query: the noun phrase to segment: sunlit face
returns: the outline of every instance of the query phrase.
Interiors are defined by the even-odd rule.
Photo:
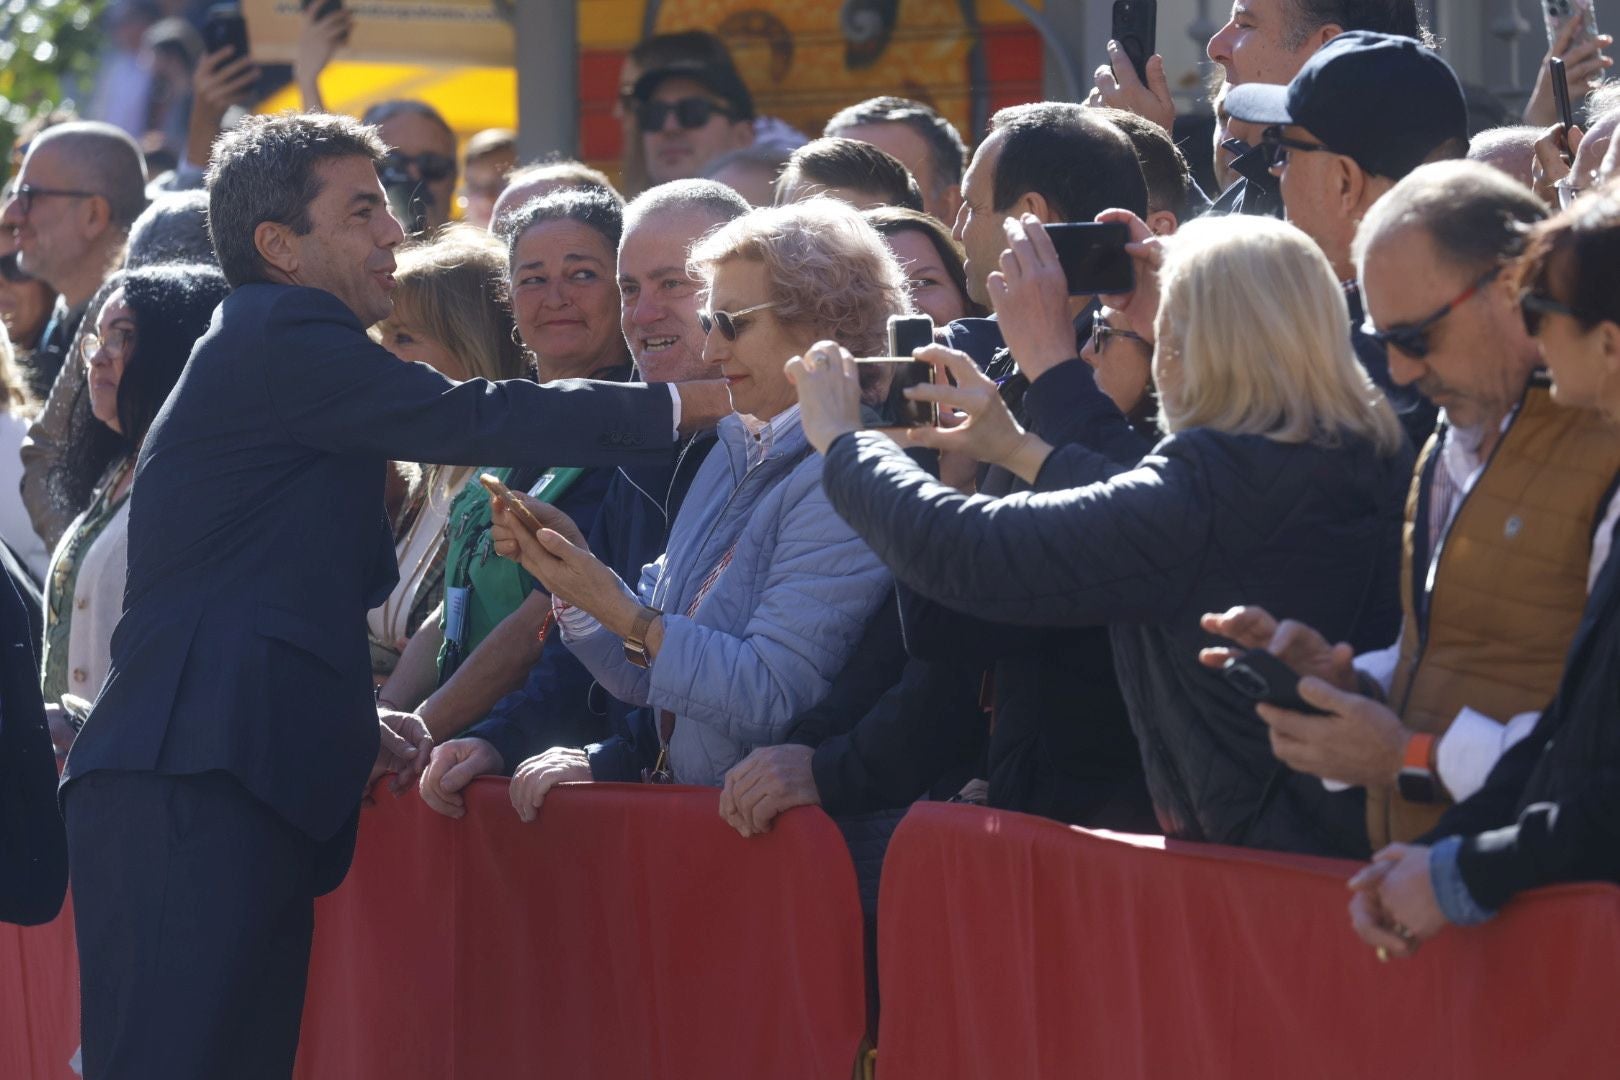
[[[392,315],[378,326],[383,346],[402,361],[425,363],[450,379],[463,381],[471,377],[463,361],[427,332],[406,304],[396,304]]]
[[[681,78],[666,78],[652,92],[649,101],[673,105],[684,99],[701,98],[711,102],[716,108],[704,124],[696,128],[683,128],[673,110],[667,115],[661,129],[641,132],[649,178],[655,183],[701,176],[708,165],[723,154],[750,145],[753,140],[753,126],[750,121],[735,120],[727,114],[728,105],[697,81]]]
[[[1000,255],[1006,246],[1003,222],[1006,215],[995,211],[993,206],[995,170],[1005,138],[1004,132],[994,132],[978,147],[964,176],[961,207],[956,218],[953,235],[963,247],[966,255],[965,268],[969,293],[980,305],[991,306],[985,279],[999,264]]]
[[[787,327],[778,320],[772,310],[763,310],[738,319],[736,341],[728,341],[717,325],[707,334],[703,355],[710,365],[718,365],[719,373],[727,381],[734,411],[767,421],[796,404],[797,391],[785,374],[785,363],[795,355],[802,355],[819,338],[802,328]],[[709,310],[740,312],[770,300],[762,264],[734,257],[716,266],[709,294]]]
[[[295,263],[287,275],[295,284],[326,290],[342,300],[366,327],[388,317],[393,309],[390,294],[394,287],[395,250],[405,237],[401,226],[388,212],[383,191],[371,161],[361,155],[320,161],[314,166],[322,187],[308,209],[312,228],[301,236],[283,226],[282,232]]]
[[[691,245],[716,223],[704,212],[688,212],[641,219],[623,235],[620,246],[618,264],[622,332],[643,379],[648,382],[677,382],[713,376],[703,356],[704,336],[696,316],[700,306],[700,283],[688,275],[686,261]]]
[[[90,218],[92,197],[67,193],[88,191],[87,179],[56,143],[36,144],[28,153],[15,187],[26,185],[40,193],[32,197],[27,215],[22,212],[23,200],[12,196],[0,208],[0,227],[12,232],[19,266],[24,272],[58,285],[77,271],[82,260],[89,257],[95,239]]]
[[[427,117],[415,112],[404,111],[395,114],[377,125],[379,136],[391,148],[413,161],[406,168],[412,178],[424,184],[431,197],[424,216],[427,229],[436,228],[449,220],[452,199],[457,180],[455,166],[456,145],[454,135]],[[422,155],[431,155],[449,160],[451,167],[448,174],[436,179],[423,176],[418,162]]]
[[[1620,415],[1620,382],[1616,369],[1620,362],[1620,326],[1606,321],[1587,327],[1578,318],[1561,312],[1547,312],[1540,315],[1538,332],[1535,339],[1541,359],[1553,378],[1552,396],[1559,403],[1571,407],[1601,409],[1612,417]],[[1557,258],[1550,276],[1556,284],[1537,290],[1548,299],[1571,307],[1564,295],[1568,290],[1563,281],[1566,275],[1557,272],[1565,260]]]
[[[1248,83],[1288,84],[1320,44],[1315,34],[1292,48],[1291,0],[1234,0],[1228,22],[1210,39],[1207,48],[1208,57],[1224,69],[1226,82],[1233,85]]]
[[[135,312],[126,303],[124,292],[120,287],[109,296],[96,322],[96,334],[99,346],[86,359],[86,380],[92,412],[96,419],[117,433],[124,434],[118,415],[118,391],[129,359],[135,348],[137,329]]]
[[[543,380],[585,376],[622,360],[619,314],[619,294],[614,282],[615,254],[601,233],[591,227],[569,219],[542,222],[528,229],[518,241],[513,259],[511,284],[515,319],[524,344],[537,355]]]
[[[929,315],[938,327],[967,316],[967,299],[957,287],[944,265],[944,261],[927,235],[916,229],[904,229],[886,237],[887,244],[905,270],[913,302],[919,311]]]

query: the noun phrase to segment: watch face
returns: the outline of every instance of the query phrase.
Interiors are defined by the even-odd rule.
[[[1402,798],[1409,802],[1430,803],[1438,801],[1436,787],[1433,776],[1429,771],[1403,767],[1397,778],[1397,789]]]

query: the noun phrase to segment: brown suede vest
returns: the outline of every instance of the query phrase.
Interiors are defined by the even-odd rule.
[[[1407,503],[1401,588],[1404,616],[1401,653],[1388,698],[1408,729],[1441,736],[1465,705],[1503,724],[1516,714],[1543,709],[1552,698],[1585,604],[1593,535],[1620,472],[1620,435],[1595,412],[1562,407],[1552,402],[1545,375],[1538,373],[1528,386],[1517,413],[1442,537],[1431,583],[1426,587],[1414,568],[1430,566],[1431,550],[1426,542],[1433,474],[1441,466],[1436,435],[1421,454]],[[1408,841],[1432,828],[1447,804],[1408,803],[1392,787],[1367,791],[1368,836],[1374,850],[1391,841]]]

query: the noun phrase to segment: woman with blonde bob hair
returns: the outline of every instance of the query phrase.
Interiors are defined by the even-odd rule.
[[[1318,780],[1278,765],[1252,699],[1199,661],[1200,649],[1217,643],[1200,628],[1200,615],[1266,596],[1285,612],[1359,648],[1383,646],[1398,630],[1399,533],[1411,459],[1392,413],[1352,356],[1346,306],[1326,259],[1302,232],[1277,222],[1229,218],[1194,224],[1167,243],[1153,365],[1168,437],[1126,472],[1080,443],[1055,449],[1018,428],[991,384],[966,356],[936,347],[918,353],[952,375],[957,386],[917,387],[907,393],[962,410],[968,419],[952,430],[917,429],[912,441],[962,451],[1013,470],[1035,490],[998,499],[967,497],[936,483],[888,439],[858,428],[850,358],[825,345],[791,364],[810,440],[827,456],[823,481],[833,507],[880,556],[899,581],[937,603],[997,622],[1046,626],[1109,625],[1118,674],[1158,819],[1172,837],[1321,854],[1367,854],[1360,790],[1331,793]],[[1001,276],[1009,290],[1063,275],[1049,241],[1036,230],[1011,226]]]
[[[509,513],[495,513],[496,552],[519,560],[551,593],[565,642],[608,692],[629,704],[649,706],[658,718],[657,741],[646,761],[648,778],[714,786],[752,749],[784,742],[794,718],[826,696],[892,581],[870,548],[830,510],[821,482],[822,462],[806,441],[795,390],[783,366],[820,339],[833,339],[861,355],[883,355],[888,316],[910,312],[905,275],[879,234],[845,203],[820,198],[786,206],[758,209],[719,228],[694,246],[689,262],[704,286],[704,357],[728,382],[735,413],[719,424],[717,444],[704,461],[672,526],[666,551],[630,588],[590,553],[578,528],[552,508],[524,499],[546,527],[537,533],[521,529]],[[521,817],[530,821],[551,785],[565,780],[626,779],[592,774],[592,758],[581,748],[557,747],[522,763],[513,776],[510,799]]]

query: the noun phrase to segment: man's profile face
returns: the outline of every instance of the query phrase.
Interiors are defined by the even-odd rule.
[[[402,111],[377,124],[378,135],[389,148],[408,159],[407,170],[412,179],[424,184],[431,197],[431,204],[425,207],[425,226],[430,230],[448,222],[456,180],[456,148],[454,136],[438,123],[416,112]]]
[[[701,284],[687,273],[687,254],[692,244],[717,223],[703,212],[690,210],[673,215],[651,215],[640,219],[622,238],[618,259],[618,279],[621,295],[621,324],[624,336],[643,379],[648,382],[678,382],[713,376],[702,356],[706,338],[697,320]]]
[[[700,177],[711,162],[728,152],[748,146],[753,142],[753,126],[750,121],[733,119],[730,115],[731,106],[695,80],[673,77],[662,80],[650,96],[648,101],[670,107],[661,127],[641,134],[649,178],[656,184],[672,180]],[[674,111],[675,105],[686,100],[701,100],[710,103],[713,109],[706,122],[695,128],[682,127]]]
[[[0,227],[14,230],[19,269],[60,289],[60,281],[74,269],[90,250],[92,239],[86,231],[85,217],[88,200],[84,197],[59,194],[38,194],[31,199],[28,214],[22,213],[22,200],[14,197],[6,201],[0,215]],[[87,191],[86,179],[73,169],[67,155],[48,141],[31,149],[16,180],[16,187],[24,185],[49,191]]]
[[[342,299],[365,327],[387,318],[394,307],[389,295],[394,287],[395,249],[404,239],[403,229],[390,213],[372,161],[361,155],[319,161],[315,169],[322,188],[309,207],[310,233],[290,238],[298,259],[296,270],[289,275],[296,284],[323,289]]]
[[[1005,139],[1004,132],[994,132],[983,142],[975,153],[964,176],[962,191],[962,205],[955,222],[954,235],[966,252],[965,268],[969,294],[978,303],[988,306],[990,302],[986,281],[988,274],[998,268],[1000,256],[1006,245],[1003,223],[1006,214],[994,210],[994,176]]]
[[[1340,156],[1326,150],[1310,151],[1290,149],[1284,162],[1275,172],[1278,177],[1287,221],[1299,228],[1333,258],[1336,237],[1343,228],[1339,189],[1344,163]],[[1291,125],[1283,128],[1283,135],[1290,140],[1319,145],[1319,140],[1303,127]]]
[[[1315,35],[1294,46],[1294,0],[1234,0],[1228,22],[1210,39],[1207,48],[1208,57],[1223,68],[1227,85],[1250,83],[1288,84],[1317,48]]]

